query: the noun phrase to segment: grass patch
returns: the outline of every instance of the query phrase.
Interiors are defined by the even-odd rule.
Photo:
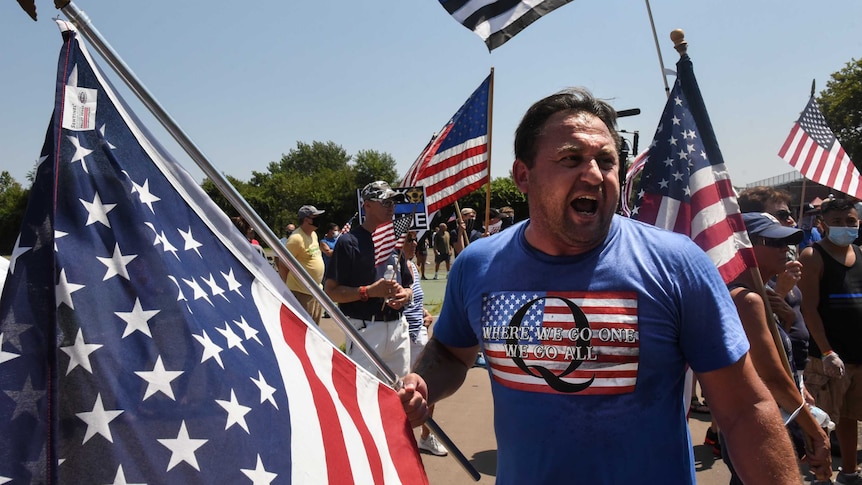
[[[425,307],[432,315],[437,316],[439,315],[442,307],[442,301],[433,301],[429,302],[427,301],[423,303]]]

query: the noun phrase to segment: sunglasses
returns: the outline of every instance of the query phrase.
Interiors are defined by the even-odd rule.
[[[387,200],[375,200],[384,207],[387,208],[393,207],[395,205],[395,201],[390,199],[385,199]]]
[[[760,240],[760,245],[761,245],[773,248],[785,248],[790,245],[784,240],[768,239],[764,238]]]
[[[783,221],[789,219],[791,216],[791,212],[787,210],[778,210],[774,215],[777,219]]]
[[[405,242],[408,243],[413,243],[417,242],[417,239],[408,238]]]

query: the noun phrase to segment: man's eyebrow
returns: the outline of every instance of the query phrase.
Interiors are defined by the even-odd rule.
[[[569,142],[557,148],[557,153],[559,154],[567,152],[579,152],[584,150],[579,144],[573,142]]]
[[[561,154],[569,152],[579,153],[585,150],[582,145],[572,142],[568,142],[557,149],[557,154]],[[596,153],[599,155],[615,154],[616,152],[614,145],[610,144],[598,149]]]

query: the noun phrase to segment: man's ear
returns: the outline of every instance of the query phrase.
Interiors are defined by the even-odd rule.
[[[516,159],[513,163],[512,170],[512,174],[514,182],[519,191],[525,194],[529,193],[530,170],[522,160]]]

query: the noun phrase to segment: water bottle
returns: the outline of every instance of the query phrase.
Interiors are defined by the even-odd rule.
[[[832,421],[827,413],[818,407],[816,406],[808,405],[809,409],[812,415],[822,428],[824,428],[829,433],[835,429],[835,423]]]
[[[386,271],[385,272],[383,278],[388,281],[390,280],[394,280],[395,276],[395,270],[393,265],[387,265]]]

